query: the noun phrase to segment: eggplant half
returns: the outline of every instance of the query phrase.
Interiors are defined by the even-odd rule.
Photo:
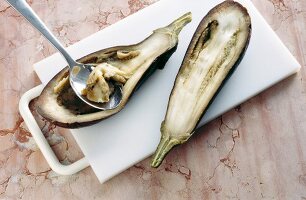
[[[193,134],[197,125],[210,104],[217,93],[226,80],[240,62],[249,43],[251,32],[251,19],[246,9],[238,3],[233,1],[225,1],[212,9],[201,21],[194,35],[188,48],[174,84],[169,100],[165,118],[161,125],[161,139],[151,163],[151,167],[158,167],[162,162],[167,153],[175,146],[186,142]]]
[[[61,71],[46,85],[38,99],[36,106],[39,114],[46,119],[59,126],[69,128],[75,128],[82,127],[93,124],[101,120],[109,117],[117,113],[122,110],[135,90],[157,69],[162,69],[170,57],[176,50],[178,42],[178,36],[183,27],[191,21],[191,13],[189,12],[177,19],[168,26],[154,30],[152,34],[141,42],[137,44],[126,46],[120,46],[104,49],[86,56],[77,61],[85,64],[90,63],[99,66],[106,67],[112,71],[108,71],[108,75],[114,72],[123,73],[122,77],[110,75],[114,79],[107,80],[110,85],[117,81],[123,84],[123,93],[122,101],[116,109],[102,111],[91,107],[84,103],[76,96],[69,83],[69,77],[68,66]],[[107,97],[100,94],[94,96],[93,92],[98,92],[97,87],[93,91],[83,91],[95,100],[103,99],[107,101]],[[92,80],[96,80],[95,77],[91,77]],[[111,92],[110,88],[107,92]]]

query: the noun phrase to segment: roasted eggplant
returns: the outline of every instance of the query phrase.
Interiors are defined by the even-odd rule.
[[[86,126],[92,124],[109,117],[119,112],[126,104],[133,93],[157,68],[162,69],[169,58],[176,50],[178,42],[178,36],[183,27],[191,21],[191,13],[187,13],[177,19],[168,26],[154,30],[152,34],[140,43],[128,46],[121,46],[113,47],[96,52],[79,59],[78,62],[95,64],[99,66],[104,65],[110,66],[114,69],[116,73],[122,72],[124,76],[115,78],[108,81],[118,81],[123,84],[123,97],[121,102],[118,107],[112,110],[101,111],[93,108],[82,102],[75,94],[69,84],[68,68],[67,67],[61,71],[46,85],[38,99],[37,104],[37,110],[39,114],[56,125],[68,128],[76,128]],[[93,100],[107,101],[107,95],[103,96],[99,95],[93,96]],[[89,96],[95,91],[86,90],[83,94]],[[90,77],[93,79],[96,77]]]
[[[161,139],[151,163],[151,167],[158,167],[162,162],[167,153],[175,146],[186,142],[193,134],[197,125],[213,99],[223,84],[239,63],[242,58],[250,40],[251,30],[251,19],[246,9],[238,3],[233,1],[225,1],[212,9],[201,21],[194,35],[188,48],[174,84],[169,100],[165,118],[161,125]]]

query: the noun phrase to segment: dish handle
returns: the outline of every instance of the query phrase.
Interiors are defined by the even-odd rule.
[[[90,166],[88,160],[84,157],[68,165],[64,165],[60,163],[54,152],[50,146],[44,135],[38,125],[36,121],[29,108],[29,104],[31,100],[39,96],[43,89],[43,85],[42,84],[36,87],[35,87],[24,93],[19,102],[19,109],[20,113],[24,120],[28,128],[42,153],[52,170],[61,175],[71,175],[76,173]]]

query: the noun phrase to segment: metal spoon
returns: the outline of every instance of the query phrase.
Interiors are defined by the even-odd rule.
[[[103,103],[99,103],[93,102],[89,100],[85,97],[81,95],[81,91],[86,87],[86,83],[89,75],[92,71],[93,65],[88,64],[84,64],[76,62],[68,53],[53,34],[50,31],[40,19],[27,3],[25,0],[7,0],[8,3],[14,8],[30,22],[56,49],[60,52],[67,62],[69,67],[69,76],[70,84],[72,88],[79,98],[89,105],[98,109],[103,110],[107,110],[116,108],[120,103],[122,99],[122,85],[118,84],[114,84],[114,91],[110,98],[109,102]]]

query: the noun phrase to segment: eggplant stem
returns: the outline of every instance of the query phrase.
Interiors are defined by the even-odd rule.
[[[162,162],[164,158],[171,149],[176,145],[180,143],[176,138],[172,138],[168,135],[169,136],[162,136],[159,144],[151,162],[151,167],[157,168]]]
[[[168,26],[154,30],[154,32],[160,32],[167,33],[169,34],[177,37],[185,25],[186,25],[192,21],[192,14],[193,13],[189,12],[180,17],[170,24]]]
[[[189,23],[190,21],[191,23],[192,18],[192,14],[193,13],[189,12],[185,14],[173,22],[169,25],[167,27],[178,35],[185,25]]]

